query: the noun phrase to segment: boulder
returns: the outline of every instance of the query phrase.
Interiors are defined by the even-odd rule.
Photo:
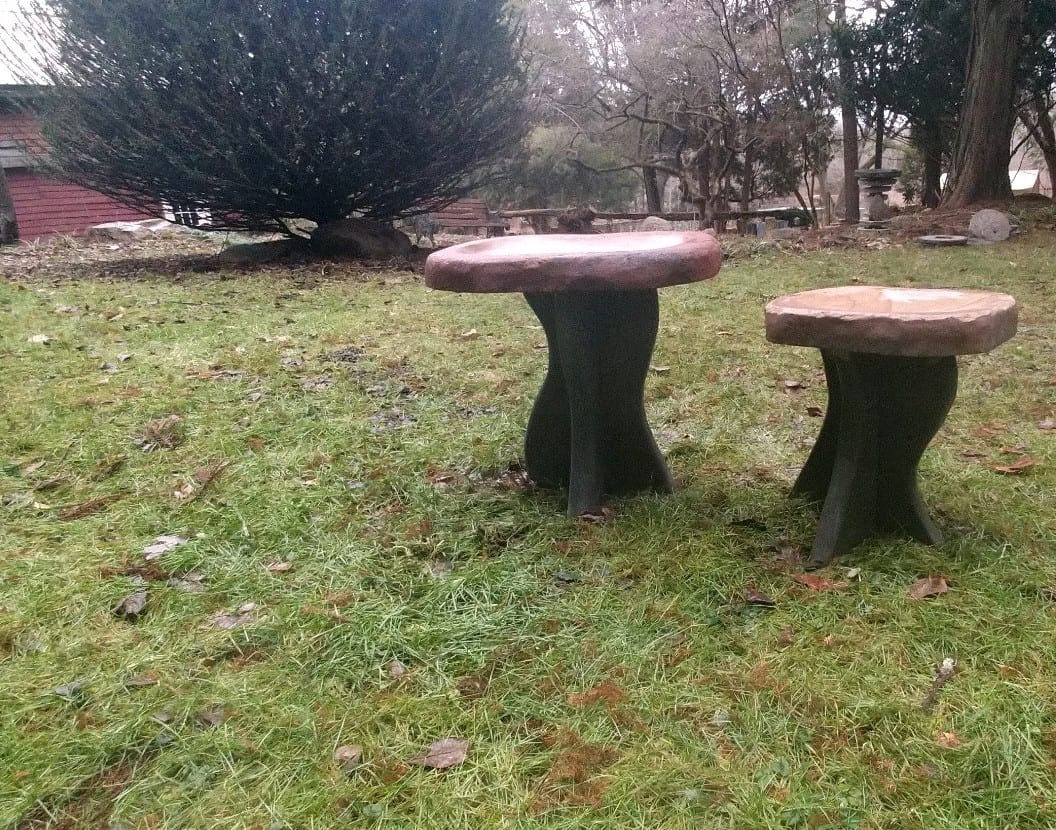
[[[321,224],[311,235],[311,247],[314,252],[322,255],[363,259],[385,260],[397,257],[406,257],[411,254],[413,246],[407,235],[387,224],[361,218],[349,218]]]
[[[671,222],[660,217],[654,216],[649,216],[642,220],[638,229],[641,231],[667,231],[671,230],[672,226]]]
[[[979,211],[972,216],[969,226],[969,231],[972,236],[987,242],[998,242],[1005,241],[1010,237],[1012,230],[1011,222],[1006,214],[1000,211],[992,209],[985,209]]]
[[[225,248],[217,254],[216,261],[221,264],[235,266],[249,266],[270,263],[284,258],[290,255],[298,246],[294,240],[288,239],[282,239],[263,242],[231,245]]]

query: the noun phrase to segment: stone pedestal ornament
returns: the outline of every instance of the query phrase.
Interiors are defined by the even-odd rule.
[[[888,203],[886,195],[892,188],[899,178],[901,171],[897,169],[859,169],[855,174],[866,193],[866,211],[869,219],[861,223],[863,228],[884,229],[889,226],[889,221],[894,214]]]
[[[526,430],[525,458],[528,475],[539,485],[568,489],[568,514],[575,516],[600,512],[605,495],[625,495],[641,491],[670,492],[675,485],[646,419],[643,394],[660,318],[657,288],[713,278],[721,266],[721,253],[714,235],[708,232],[649,232],[583,235],[552,235],[512,237],[463,243],[431,254],[425,264],[425,282],[434,289],[463,292],[521,292],[542,324],[549,348],[547,373],[532,410]]]
[[[917,469],[922,453],[942,425],[957,393],[957,355],[987,352],[1014,335],[1017,324],[1017,305],[1010,295],[981,291],[854,286],[810,291],[778,298],[765,307],[766,338],[774,343],[815,347],[821,350],[830,400],[818,439],[791,492],[822,503],[822,511],[808,566],[818,568],[878,532],[897,532],[928,544],[939,544],[943,537],[925,509],[917,484]]]

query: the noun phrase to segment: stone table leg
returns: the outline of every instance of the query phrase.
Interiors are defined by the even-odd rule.
[[[804,495],[824,503],[809,563],[812,568],[826,565],[834,555],[845,553],[875,532],[899,532],[930,545],[940,543],[943,538],[926,511],[917,486],[917,469],[922,453],[942,425],[956,395],[957,369],[955,357],[916,358],[829,351],[822,351],[829,393],[829,404],[819,437],[793,489],[793,495]]]
[[[544,327],[549,349],[548,371],[529,418],[525,443],[526,471],[541,486],[568,487],[568,515],[599,512],[604,495],[623,495],[645,490],[670,492],[674,482],[650,430],[644,410],[644,386],[658,329],[659,309],[657,290],[637,291],[531,293],[524,296]]]

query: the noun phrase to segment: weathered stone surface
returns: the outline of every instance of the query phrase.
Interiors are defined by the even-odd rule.
[[[672,226],[671,222],[660,217],[654,216],[649,216],[642,220],[637,229],[641,231],[663,231],[670,230]]]
[[[972,217],[969,224],[969,231],[972,236],[987,242],[998,242],[1005,241],[1010,237],[1012,229],[1011,223],[1007,215],[1000,211],[991,209],[978,210]]]
[[[464,243],[431,254],[425,264],[425,283],[434,289],[465,292],[536,292],[642,290],[709,279],[718,273],[721,263],[721,251],[713,233],[694,231],[682,232],[622,233],[586,235],[555,234],[497,238]]]
[[[235,266],[265,264],[282,259],[290,255],[297,247],[296,243],[288,238],[257,243],[239,244],[227,247],[217,254],[216,260],[220,263]]]
[[[918,236],[917,241],[926,246],[934,247],[955,246],[962,246],[968,244],[968,237],[959,235],[941,234]]]
[[[765,307],[766,338],[775,343],[816,347],[822,349],[911,357],[932,357],[987,352],[1014,335],[1017,324],[1017,306],[1014,298],[1006,294],[981,291],[934,289],[892,288],[877,286],[848,286],[808,291],[775,299]]]
[[[390,225],[361,218],[348,218],[320,225],[311,235],[311,246],[313,251],[320,254],[359,259],[386,259],[409,256],[413,247],[407,236]]]

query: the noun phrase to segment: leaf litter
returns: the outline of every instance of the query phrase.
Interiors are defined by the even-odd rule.
[[[445,738],[430,744],[427,753],[408,759],[408,763],[422,766],[429,769],[444,770],[461,764],[467,759],[470,742],[466,740],[454,738]]]

